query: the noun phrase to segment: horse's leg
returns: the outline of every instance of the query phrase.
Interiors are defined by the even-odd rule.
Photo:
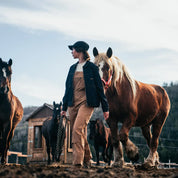
[[[5,128],[3,132],[3,137],[1,145],[2,143],[2,151],[1,164],[6,164],[7,151],[9,146],[8,140],[10,132],[12,126],[12,122],[9,122],[9,123],[6,128]]]
[[[112,157],[113,149],[112,145],[110,144],[112,143],[108,143],[106,150],[106,156],[108,165],[110,165]]]
[[[109,134],[108,141],[107,149],[108,151],[107,150],[108,160],[108,165],[110,166],[113,154],[113,146],[112,141],[111,134]]]
[[[55,142],[51,144],[52,148],[52,162],[54,162],[56,157],[55,152],[56,154],[56,143]]]
[[[1,153],[1,164],[6,164],[6,157],[7,153],[6,148],[6,139],[7,139],[4,135],[3,133],[3,138],[1,144],[1,150],[2,148]]]
[[[49,138],[45,138],[46,142],[46,147],[48,158],[48,165],[49,165],[51,161],[50,154],[50,149]]]
[[[114,122],[110,117],[107,121],[108,124],[110,128],[112,137],[113,149],[114,157],[114,161],[112,165],[114,167],[123,167],[124,164],[123,151],[121,142],[119,141],[118,132],[118,127],[117,122]]]
[[[7,140],[7,145],[6,143],[7,147],[7,151],[8,150],[10,146],[10,142],[14,135],[14,132],[16,127],[18,123],[18,122],[13,122],[13,124],[10,132]],[[14,121],[14,119],[12,120]]]
[[[109,147],[109,160],[108,165],[112,164],[111,163],[113,152],[113,146],[111,144]]]
[[[136,147],[134,143],[128,138],[130,129],[132,126],[132,122],[127,122],[131,119],[126,119],[126,122],[124,122],[120,130],[119,134],[119,138],[123,145],[125,149],[127,155],[129,159],[135,162],[139,159],[138,147]]]
[[[94,147],[96,152],[97,164],[98,166],[99,164],[99,146],[97,142],[95,140]]]
[[[0,147],[0,158],[2,154],[2,152],[1,154],[2,150],[2,143],[3,135],[2,128],[0,128],[0,144],[1,142]]]
[[[106,158],[108,165],[110,160],[109,153],[109,146],[107,142],[106,149]]]
[[[12,120],[10,119],[11,120],[10,125],[12,125],[9,133],[7,138],[6,149],[8,150],[10,146],[10,142],[14,135],[14,132],[17,125],[20,121],[19,117],[15,117],[15,115]]]
[[[102,154],[102,155],[104,162],[107,162],[106,155],[106,144],[103,144],[102,149],[103,147]]]
[[[157,166],[159,163],[159,156],[157,151],[159,139],[159,137],[161,133],[161,131],[167,116],[165,113],[162,113],[162,116],[160,113],[160,116],[155,118],[155,119],[152,125],[152,137],[150,145],[150,151],[148,156],[143,165],[146,167],[150,167]]]
[[[147,142],[147,143],[150,149],[151,139],[152,139],[151,126],[150,125],[146,125],[148,126],[141,127],[142,131],[142,133]]]

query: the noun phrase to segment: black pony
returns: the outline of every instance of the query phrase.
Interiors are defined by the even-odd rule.
[[[94,146],[96,153],[97,161],[97,165],[99,165],[99,149],[101,146],[102,150],[102,155],[104,162],[108,163],[109,166],[112,158],[113,150],[111,139],[111,134],[110,129],[105,126],[102,120],[98,119],[94,120],[96,121],[90,121],[89,127],[90,129],[90,133],[89,138],[90,140],[94,140]]]
[[[48,163],[49,165],[51,161],[50,156],[50,151],[52,154],[52,159],[53,163],[55,161],[59,162],[61,153],[62,151],[62,147],[64,144],[65,133],[65,129],[63,125],[62,119],[60,113],[61,113],[61,109],[62,103],[58,104],[57,105],[54,101],[53,103],[53,115],[52,119],[48,119],[44,121],[42,128],[42,133],[45,138],[46,142],[47,151],[48,157]],[[58,142],[60,138],[60,143],[58,143]],[[58,137],[60,136],[61,138]],[[59,128],[60,127],[62,128]]]

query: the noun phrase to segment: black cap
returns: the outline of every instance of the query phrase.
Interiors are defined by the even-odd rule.
[[[89,45],[85,42],[83,41],[78,41],[72,45],[70,45],[68,46],[70,50],[73,50],[73,48],[77,51],[79,52],[86,51],[89,49]]]

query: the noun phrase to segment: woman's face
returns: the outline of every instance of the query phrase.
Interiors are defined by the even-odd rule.
[[[79,54],[73,47],[72,54],[74,59],[79,58]]]

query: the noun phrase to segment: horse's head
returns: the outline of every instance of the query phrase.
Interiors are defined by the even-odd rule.
[[[61,111],[62,104],[60,101],[60,104],[55,103],[55,100],[53,103],[53,118],[57,120],[59,120],[61,116],[60,112],[61,114]]]
[[[101,77],[105,90],[106,89],[111,86],[113,74],[114,71],[113,71],[112,58],[111,59],[112,55],[112,49],[110,48],[109,47],[106,53],[98,53],[98,51],[96,47],[93,50],[93,54],[95,58],[94,61],[94,62],[99,68],[100,77]]]
[[[91,139],[91,140],[95,138],[97,136],[98,136],[102,135],[103,129],[103,124],[102,119],[101,121],[98,117],[96,120],[92,121],[91,120],[89,125],[90,129],[90,132],[89,139]]]
[[[127,67],[122,63],[120,59],[112,55],[112,49],[110,48],[109,47],[106,53],[98,53],[96,46],[93,50],[93,54],[95,58],[94,61],[94,62],[99,68],[100,75],[103,82],[104,87],[105,91],[111,86],[116,87],[114,88],[118,87],[117,84],[118,82],[121,86],[121,83],[125,81],[129,81],[131,87],[133,92],[133,96],[135,96],[136,90],[136,86],[134,78],[132,77],[128,71]]]
[[[10,89],[11,89],[11,77],[12,71],[11,67],[12,63],[12,59],[11,59],[7,62],[2,61],[1,57],[0,59],[0,94],[7,94]]]

